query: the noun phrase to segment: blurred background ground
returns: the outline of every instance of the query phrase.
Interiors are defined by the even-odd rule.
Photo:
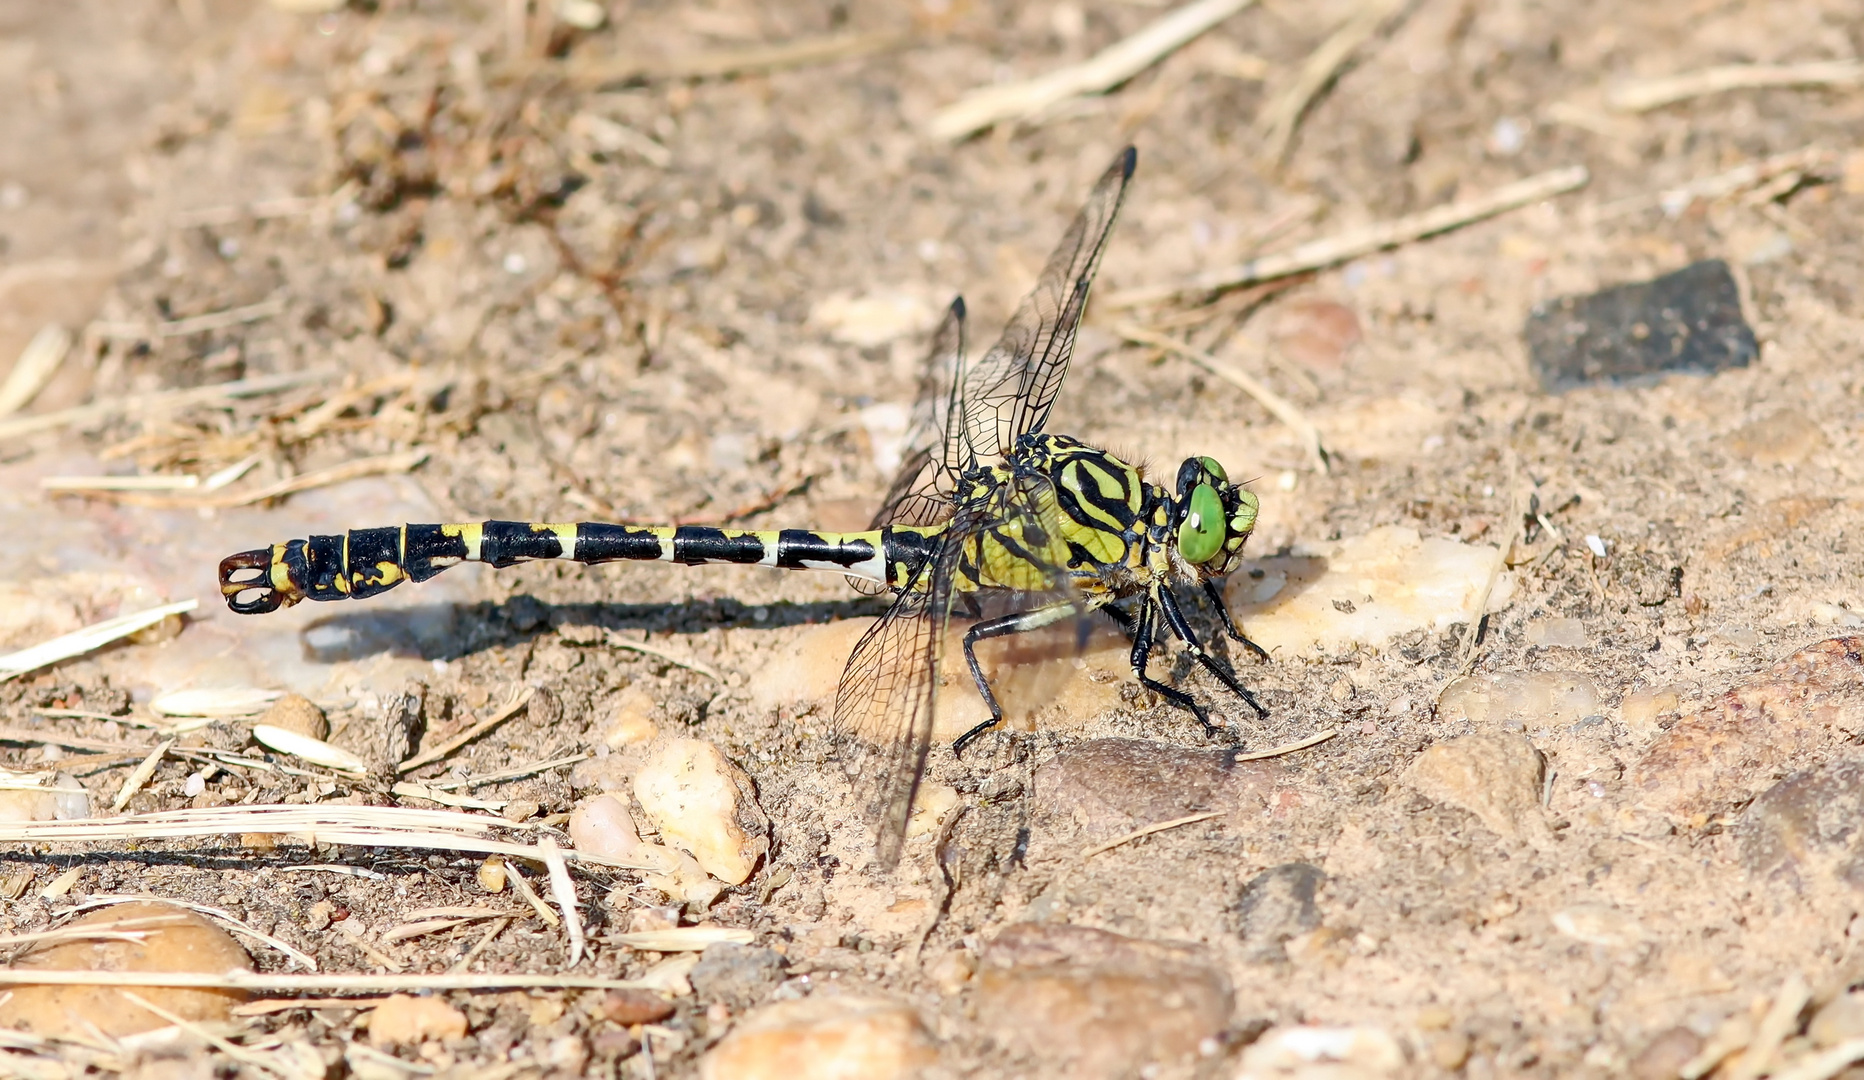
[[[447,763],[473,775],[585,751],[597,757],[474,791],[555,823],[675,734],[711,740],[755,780],[772,846],[755,877],[684,919],[750,929],[779,960],[738,982],[698,980],[644,1055],[597,994],[450,994],[469,1030],[396,1050],[410,1066],[465,1076],[537,1072],[687,1076],[759,1007],[853,988],[909,1005],[944,1075],[1273,1075],[1267,1040],[1302,1024],[1357,1032],[1334,1050],[1364,1075],[1671,1075],[1718,1039],[1735,1047],[1723,1075],[1765,1076],[1864,1031],[1806,1024],[1857,979],[1852,827],[1815,811],[1850,806],[1863,600],[1848,537],[1858,518],[1860,97],[1853,86],[1735,90],[1641,112],[1612,108],[1614,86],[1721,65],[1847,60],[1858,51],[1852,3],[1539,4],[1512,0],[1425,0],[1392,9],[1311,102],[1280,163],[1265,157],[1261,113],[1360,4],[1258,2],[1113,91],[952,144],[925,131],[965,91],[1076,63],[1161,17],[1157,4],[228,3],[0,3],[0,363],[56,322],[76,344],[22,416],[238,380],[311,372],[319,381],[205,406],[110,414],[0,441],[0,647],[15,648],[166,599],[201,598],[183,628],[0,685],[9,726],[117,738],[122,726],[38,709],[135,716],[173,689],[250,686],[300,691],[331,715],[333,742],[379,758],[385,716],[418,679],[429,731],[451,731],[528,682],[552,698]],[[1392,528],[1511,554],[1505,594],[1458,693],[1462,621],[1238,664],[1272,714],[1224,713],[1250,751],[1338,728],[1331,743],[1247,769],[1225,763],[1186,716],[1113,683],[1071,714],[933,765],[963,813],[915,842],[897,876],[874,871],[825,744],[826,706],[784,681],[799,666],[838,672],[851,637],[835,628],[880,610],[830,576],[652,566],[464,568],[342,613],[316,604],[249,621],[222,610],[213,577],[219,557],[294,536],[410,521],[504,518],[860,528],[885,488],[929,329],[959,291],[983,341],[1024,293],[1096,174],[1129,142],[1141,162],[1050,427],[1157,466],[1211,453],[1263,496],[1255,556],[1295,558]],[[407,910],[484,898],[477,859],[348,850],[276,854],[231,844],[24,846],[6,854],[8,930],[42,929],[84,894],[153,893],[219,905],[344,971],[449,965],[478,939],[470,927],[413,947],[381,941]],[[1543,395],[1530,374],[1521,329],[1533,305],[1710,259],[1734,266],[1760,359],[1715,376]],[[1119,310],[1103,300],[1576,165],[1587,185],[1455,232],[1259,288]],[[46,495],[48,475],[199,474],[250,461],[232,493],[362,460],[374,474],[243,507]],[[129,809],[251,802],[395,802],[381,785],[223,771],[190,789],[191,763],[166,762]],[[1257,402],[1176,357],[1123,342],[1120,321],[1169,332],[1224,357],[1300,406],[1334,454],[1329,472]],[[607,940],[665,899],[619,872],[578,880],[594,937],[582,970],[637,976],[658,958]],[[358,1012],[296,1009],[245,1021],[239,1037],[305,1040],[338,1062]],[[562,933],[531,919],[474,959],[483,970],[558,970]],[[1662,192],[1807,148],[1819,164],[1677,203]],[[1082,844],[1201,809],[1223,815],[1086,858]],[[831,39],[848,55],[779,66],[743,59],[759,46]],[[8,769],[75,760],[26,740],[7,744]],[[133,760],[78,773],[104,807]],[[365,876],[290,871],[312,860],[369,867]],[[633,709],[661,743],[615,735]],[[1172,674],[1212,698],[1215,685],[1179,661]],[[249,746],[238,722],[196,737]]]

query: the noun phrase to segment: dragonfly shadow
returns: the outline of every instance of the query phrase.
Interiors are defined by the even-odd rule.
[[[555,634],[577,644],[598,645],[607,633],[696,634],[719,628],[778,628],[884,614],[889,597],[859,598],[841,601],[752,605],[726,598],[671,604],[575,603],[552,604],[527,594],[518,594],[501,603],[483,602],[468,605],[434,604],[375,610],[345,610],[308,624],[299,635],[306,660],[319,663],[351,662],[382,654],[424,660],[456,660],[491,648],[506,647]]]

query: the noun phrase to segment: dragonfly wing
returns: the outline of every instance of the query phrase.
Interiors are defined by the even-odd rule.
[[[1102,176],[1045,267],[1033,292],[1021,302],[997,343],[963,375],[959,389],[960,424],[971,460],[990,460],[1010,451],[1022,434],[1041,429],[1065,375],[1089,289],[1136,162],[1136,151],[1128,146]]]
[[[963,359],[965,307],[961,297],[954,299],[935,337],[922,372],[918,396],[902,452],[902,465],[869,528],[877,529],[887,525],[931,525],[951,517],[951,496],[959,476],[970,463],[957,460],[952,453],[950,424],[956,376]]]
[[[898,863],[911,810],[925,769],[933,723],[940,644],[950,616],[952,544],[947,542],[913,585],[901,593],[889,610],[863,635],[850,656],[838,686],[835,709],[835,728],[853,749],[847,764],[855,780],[857,803],[877,829],[877,858],[890,871]]]

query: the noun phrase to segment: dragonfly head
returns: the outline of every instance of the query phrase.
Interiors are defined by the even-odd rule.
[[[1211,457],[1188,457],[1179,469],[1172,515],[1175,541],[1179,554],[1211,578],[1229,574],[1241,559],[1242,549],[1257,520],[1259,505],[1258,496],[1230,482],[1223,467]]]

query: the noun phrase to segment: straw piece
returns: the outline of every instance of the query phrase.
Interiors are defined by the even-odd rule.
[[[429,790],[451,791],[463,788],[469,789],[497,782],[524,777],[588,759],[592,756],[588,751],[573,754],[553,759],[467,777],[462,779],[429,783],[425,785]]]
[[[405,923],[383,933],[382,938],[384,944],[392,944],[433,933],[440,932],[467,924],[475,920],[464,918],[452,918],[448,919],[434,919]]]
[[[1369,0],[1307,57],[1292,83],[1267,105],[1258,118],[1257,129],[1264,145],[1263,157],[1277,166],[1285,159],[1301,119],[1313,101],[1336,76],[1357,49],[1374,35],[1394,15],[1400,11],[1408,0]]]
[[[404,917],[416,920],[442,918],[453,918],[470,920],[510,916],[516,913],[509,910],[469,905],[449,905],[410,910],[404,913]]]
[[[1230,267],[1207,272],[1180,284],[1131,288],[1106,297],[1101,303],[1123,308],[1160,302],[1182,294],[1211,293],[1297,273],[1328,267],[1366,254],[1398,246],[1444,232],[1582,187],[1590,178],[1585,167],[1576,165],[1531,176],[1487,193],[1386,222],[1379,222],[1299,246],[1287,252],[1270,254]]]
[[[455,794],[432,787],[408,782],[398,782],[391,787],[391,792],[399,797],[421,799],[444,805],[467,809],[476,809],[496,813],[507,805],[506,801],[488,801]]]
[[[642,951],[667,952],[700,952],[711,945],[721,943],[750,944],[755,936],[751,930],[713,926],[692,926],[661,930],[626,933],[613,936],[611,940],[630,948]]]
[[[321,740],[269,724],[254,724],[252,730],[254,739],[270,749],[293,756],[314,764],[359,776],[368,774],[368,764],[356,754]]]
[[[1037,115],[1070,98],[1104,92],[1120,85],[1221,22],[1251,6],[1254,0],[1197,0],[1178,9],[1082,63],[1061,68],[1025,82],[980,87],[934,115],[928,129],[934,137],[954,141],[1001,122]]]
[[[121,813],[130,800],[147,782],[153,775],[162,758],[174,746],[175,741],[171,739],[159,745],[134,769],[121,786],[112,804],[112,813]]]
[[[504,721],[515,715],[526,706],[535,694],[535,687],[525,686],[496,712],[436,746],[402,762],[396,766],[396,772],[404,775],[426,765],[442,759]]]
[[[608,630],[606,636],[606,643],[611,647],[656,657],[676,666],[691,670],[719,682],[723,682],[724,678],[718,671],[703,662],[693,658],[683,656],[623,637],[618,631]]]
[[[1084,848],[1080,854],[1083,859],[1092,857],[1146,836],[1221,816],[1221,812],[1212,811],[1189,815],[1141,827],[1105,843]]]
[[[234,508],[271,500],[295,493],[369,476],[410,471],[428,458],[430,452],[421,448],[356,460],[305,473],[248,491],[201,495],[193,497],[162,496],[133,493],[114,494],[107,492],[96,493],[128,505],[156,508]]]
[[[585,935],[579,913],[578,899],[563,853],[552,838],[544,836],[539,839],[538,846],[543,856],[552,895],[562,914],[569,938],[569,967],[573,967],[581,960],[585,947]]]
[[[1595,212],[1596,220],[1607,220],[1629,213],[1653,207],[1661,208],[1667,217],[1678,218],[1695,202],[1725,198],[1784,177],[1801,177],[1807,173],[1827,174],[1836,168],[1835,156],[1822,146],[1815,144],[1689,181],[1681,185],[1652,194],[1640,194],[1601,205]]]
[[[259,1069],[269,1075],[283,1076],[266,1057],[219,1037],[198,1024],[152,1003],[131,991],[118,987],[118,993],[130,1002],[194,1036],[210,1044],[232,1059]]]
[[[72,342],[71,334],[62,325],[51,323],[41,328],[25,346],[0,388],[0,416],[9,415],[28,405],[52,378],[69,352]]]
[[[1821,1052],[1803,1057],[1791,1067],[1772,1073],[1772,1080],[1828,1080],[1839,1075],[1852,1064],[1864,1059],[1864,1039],[1850,1039]]]
[[[1792,972],[1786,979],[1767,1012],[1756,1027],[1754,1036],[1743,1053],[1722,1071],[1727,1080],[1755,1080],[1769,1072],[1771,1063],[1784,1040],[1797,1030],[1799,1016],[1812,997],[1811,990],[1805,978],[1798,972]]]
[[[244,397],[262,395],[337,378],[341,372],[327,370],[256,377],[189,389],[114,398],[55,412],[0,420],[0,439],[72,425],[96,422],[122,415],[138,415],[195,405],[219,403]]]
[[[285,305],[283,297],[274,297],[259,303],[181,319],[154,323],[97,321],[87,325],[86,334],[96,337],[130,340],[154,340],[222,329],[283,314]]]
[[[560,919],[543,902],[529,882],[515,865],[506,865],[507,877],[515,892],[530,905],[539,918],[552,928],[560,926]]]
[[[236,971],[228,973],[19,969],[0,969],[0,986],[35,985],[82,985],[246,989],[250,990],[296,992],[312,991],[409,992],[462,989],[658,989],[656,985],[644,981],[573,975],[472,973],[422,974],[285,974]]]
[[[1296,405],[1277,394],[1261,382],[1207,353],[1178,340],[1122,321],[1114,326],[1115,332],[1132,341],[1178,353],[1210,373],[1242,389],[1301,438],[1318,470],[1323,473],[1330,473],[1330,460],[1317,428]]]
[[[478,942],[455,962],[449,970],[450,973],[463,973],[470,965],[471,961],[477,958],[514,920],[510,915],[495,920]]]
[[[150,703],[150,710],[167,716],[182,717],[236,717],[262,713],[283,695],[283,691],[249,687],[217,687],[175,691],[157,696]]]
[[[1864,62],[1844,60],[1779,65],[1743,64],[1720,66],[1674,76],[1622,84],[1607,93],[1607,104],[1618,111],[1644,112],[1691,98],[1738,90],[1797,87],[1854,86],[1864,82]]]
[[[248,1002],[232,1006],[229,1012],[236,1016],[261,1016],[296,1009],[344,1008],[353,1009],[370,1009],[380,1004],[387,997],[311,998],[269,999]]]
[[[1236,755],[1229,760],[1236,762],[1263,760],[1283,756],[1309,748],[1331,740],[1339,734],[1339,729],[1328,729],[1297,741],[1260,751]]]
[[[586,87],[646,80],[714,78],[824,64],[898,49],[911,41],[911,34],[899,31],[840,34],[767,45],[697,52],[672,56],[611,59],[571,65],[565,74],[572,85]]]
[[[40,480],[41,490],[57,492],[166,491],[195,489],[202,485],[199,475],[183,474],[179,475],[104,475],[48,476]]]
[[[170,616],[194,610],[199,605],[197,600],[190,599],[163,605],[100,622],[29,648],[0,656],[0,683],[39,668],[84,654],[156,624]]]

